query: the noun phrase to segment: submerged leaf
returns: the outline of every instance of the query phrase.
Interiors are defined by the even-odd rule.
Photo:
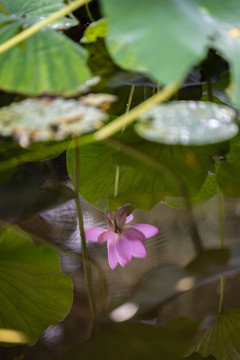
[[[169,300],[186,289],[180,290],[178,284],[184,279],[189,279],[189,288],[193,287],[194,283],[194,278],[192,283],[190,279],[189,275],[184,268],[176,265],[168,265],[152,271],[144,277],[134,292],[130,299],[130,301],[137,304],[139,308],[138,313],[146,313],[151,310],[154,309],[161,304]]]
[[[171,321],[164,327],[157,327],[138,323],[127,323],[115,325],[109,324],[105,330],[98,333],[89,341],[80,345],[68,353],[62,360],[68,359],[75,360],[79,359],[98,360],[112,359],[119,360],[125,359],[138,360],[144,360],[148,359],[155,360],[173,360],[180,359],[183,354],[188,348],[197,330],[199,323],[186,318],[179,318]]]
[[[128,301],[135,304],[137,309],[137,315],[146,314],[162,305],[183,292],[193,289],[206,283],[210,282],[223,275],[225,275],[239,268],[239,260],[240,258],[239,245],[230,249],[211,249],[203,252],[185,267],[174,265],[168,265],[160,267],[151,271],[141,280]]]
[[[38,339],[45,328],[50,325],[56,325],[58,321],[63,320],[69,311],[72,303],[72,284],[69,276],[61,272],[59,260],[57,254],[52,250],[44,246],[35,245],[24,233],[18,231],[18,229],[12,230],[1,229],[0,234],[0,286],[1,290],[0,305],[0,328],[17,330],[22,332],[27,337],[29,345],[33,345]]]
[[[135,125],[135,128],[139,134],[148,140],[169,144],[200,145],[210,144],[227,140],[236,135],[238,131],[238,127],[233,121],[236,115],[232,109],[226,106],[220,106],[216,104],[206,102],[184,101],[179,102],[173,102],[156,106],[143,114],[140,118],[140,122]]]
[[[31,142],[57,140],[63,139],[70,135],[74,135],[78,136],[98,128],[102,125],[102,121],[106,120],[107,116],[105,112],[93,106],[86,105],[80,101],[74,99],[70,100],[58,99],[53,100],[47,99],[28,99],[18,103],[14,103],[9,106],[0,109],[0,134],[4,136],[11,136],[18,140],[22,146],[28,146]]]

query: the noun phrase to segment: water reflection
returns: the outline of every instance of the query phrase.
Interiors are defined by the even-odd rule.
[[[128,303],[127,299],[144,275],[151,270],[167,264],[176,264],[184,266],[193,259],[196,254],[190,236],[187,218],[184,210],[171,208],[164,204],[160,204],[148,212],[134,210],[134,223],[151,223],[159,228],[159,233],[154,237],[146,241],[147,258],[143,259],[134,259],[123,268],[118,265],[114,272],[110,269],[107,259],[107,253],[106,244],[88,243],[89,256],[100,264],[106,277],[111,307],[117,309],[109,313],[114,321],[121,321],[133,315],[137,310],[137,304]],[[80,341],[86,340],[90,333],[90,323],[91,315],[86,294],[86,286],[81,263],[73,256],[60,253],[63,270],[71,274],[74,285],[74,303],[70,313],[64,322],[54,327],[49,327],[44,333],[38,345],[41,350],[41,360],[44,353],[53,360],[58,354],[63,353]],[[219,278],[196,289],[191,289],[194,283],[192,278],[184,278],[178,285],[183,293],[160,308],[157,318],[155,313],[152,318],[144,319],[145,321],[162,325],[171,318],[183,315],[198,319],[207,315],[212,315],[218,313],[219,293]],[[80,242],[74,201],[71,200],[60,207],[43,213],[20,224],[24,229],[46,238],[51,242],[66,246],[72,251],[80,253]],[[194,206],[194,212],[197,223],[205,248],[219,248],[219,226],[217,196],[207,202]],[[228,246],[239,242],[240,230],[239,218],[240,214],[240,206],[238,200],[225,199],[225,219],[226,237]],[[239,272],[233,272],[227,278],[225,308],[239,306]],[[84,212],[84,221],[86,228],[97,226],[101,227],[106,225],[106,215],[102,212],[97,210],[81,199]],[[99,302],[98,306],[101,311],[102,289],[97,272],[93,270],[93,276],[95,295]],[[27,347],[25,360],[31,359],[33,352]],[[127,301],[123,307],[122,302],[123,298]],[[34,355],[35,360],[39,358]]]

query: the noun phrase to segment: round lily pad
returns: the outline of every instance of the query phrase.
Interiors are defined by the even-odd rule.
[[[197,101],[174,101],[166,104],[157,105],[145,113],[139,118],[139,122],[134,126],[139,135],[148,140],[167,144],[200,145],[210,144],[227,140],[238,133],[238,127],[234,120],[236,115],[234,110],[226,106],[220,106],[214,103]]]
[[[32,142],[56,140],[60,140],[65,138],[70,135],[74,135],[78,136],[89,132],[102,126],[102,122],[107,119],[107,114],[102,110],[94,106],[85,104],[79,100],[72,99],[68,100],[58,98],[56,99],[28,99],[0,109],[0,134],[4,136],[11,136],[18,140],[21,146],[26,147]]]

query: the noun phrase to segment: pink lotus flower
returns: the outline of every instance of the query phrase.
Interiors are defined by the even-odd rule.
[[[149,238],[155,235],[158,231],[157,227],[147,224],[142,224],[126,225],[133,219],[133,215],[131,214],[127,217],[128,210],[128,206],[123,206],[118,210],[115,219],[111,210],[107,217],[109,227],[103,228],[97,227],[91,228],[85,231],[86,237],[87,240],[100,243],[107,242],[108,252],[108,259],[111,269],[114,269],[118,263],[122,266],[131,261],[132,257],[141,258],[146,257],[146,252],[143,243]]]

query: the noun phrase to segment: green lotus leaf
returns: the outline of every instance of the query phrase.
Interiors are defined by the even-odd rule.
[[[46,17],[63,8],[64,4],[62,0],[54,0],[50,2],[46,0],[39,0],[41,1],[33,0],[20,1],[14,0],[2,0],[0,4],[0,23],[9,22],[7,21],[13,22],[13,21],[26,26],[31,25],[46,18]],[[73,18],[64,17],[48,25],[48,27],[59,30],[60,29],[66,29],[72,26],[77,25],[78,21],[72,17]]]
[[[34,95],[46,93],[51,93],[65,95],[69,95],[78,93],[86,87],[85,83],[91,76],[89,71],[85,63],[87,55],[84,49],[63,35],[50,29],[43,29],[22,43],[0,55],[0,65],[1,69],[0,78],[0,89]],[[13,36],[18,27],[16,24],[9,24],[0,29],[0,36],[1,40],[6,40]]]
[[[107,19],[109,29],[106,40],[108,48],[116,63],[125,69],[143,72],[157,82],[164,84],[182,81],[193,67],[205,58],[209,48],[219,49],[232,68],[232,82],[231,93],[234,103],[240,105],[240,9],[238,0],[231,0],[227,2],[223,0],[181,0],[152,0],[150,4],[144,0],[124,0],[120,2],[116,0],[101,0],[103,12]]]
[[[53,30],[68,28],[77,22],[69,18],[63,18],[58,21],[49,25],[28,38],[14,47],[0,54],[0,89],[32,95],[37,95],[45,93],[49,93],[60,94],[65,96],[78,93],[87,87],[86,81],[91,78],[91,74],[86,64],[87,58],[87,52],[79,45],[72,41],[64,35]],[[0,14],[0,44],[8,40],[27,27],[60,9],[63,5],[62,1],[56,0],[50,3],[44,0],[39,2],[33,1],[20,2],[15,0],[1,1]]]
[[[199,4],[201,7],[205,17],[212,25],[214,29],[214,33],[210,37],[210,42],[209,46],[218,49],[225,58],[229,61],[231,72],[231,81],[232,83],[229,89],[229,93],[231,97],[232,102],[240,106],[240,63],[239,59],[240,55],[240,12],[238,0],[231,0],[226,3],[224,0],[202,0],[204,1],[199,0]]]
[[[208,357],[206,356],[212,355],[219,360],[238,360],[240,356],[240,345],[239,341],[240,331],[240,308],[232,308],[224,311],[217,316],[214,322],[212,329],[206,331],[199,342],[193,347],[191,351],[199,352],[203,357]]]
[[[143,72],[148,75],[153,79],[161,83],[183,80],[191,67],[199,62],[206,54],[208,39],[208,34],[212,32],[212,26],[210,22],[205,21],[196,3],[192,1],[180,1],[172,0],[168,1],[160,0],[154,0],[149,3],[144,0],[124,0],[119,3],[117,0],[110,1],[106,0],[102,0],[103,11],[107,19],[109,30],[106,40],[108,48],[115,61],[125,69]]]
[[[45,328],[50,325],[56,325],[58,321],[63,320],[70,310],[72,302],[72,284],[69,276],[61,272],[60,264],[57,254],[45,246],[36,245],[23,233],[17,229],[13,230],[0,229],[0,286],[1,290],[0,303],[0,328],[5,329],[10,329],[19,331],[26,336],[30,345],[33,345],[38,339]]]
[[[193,204],[207,201],[215,195],[217,194],[217,188],[216,175],[212,173],[209,173],[206,178],[199,192],[196,196],[190,198],[190,200]],[[177,208],[183,208],[185,207],[185,203],[183,198],[181,197],[165,197],[164,202],[166,204],[169,206]]]
[[[94,144],[86,145],[80,147],[80,194],[89,202],[102,210],[108,210],[109,207],[115,210],[119,207],[127,203],[131,203],[134,207],[145,210],[149,210],[166,196],[180,196],[182,195],[174,179],[165,173],[150,167],[146,167],[146,164],[128,155],[115,150],[104,144],[98,143]],[[137,137],[137,141],[132,144],[135,149],[161,163],[173,170],[181,179],[187,188],[190,196],[196,195],[199,191],[206,178],[210,160],[212,155],[217,153],[217,149],[213,146],[206,147],[176,146],[162,145],[143,141]],[[73,151],[70,147],[67,153],[67,165],[70,176],[74,179],[74,155]],[[116,166],[119,166],[120,173],[118,189],[118,195],[114,198],[114,190],[116,171]],[[99,166],[99,159],[101,159],[101,166]]]

